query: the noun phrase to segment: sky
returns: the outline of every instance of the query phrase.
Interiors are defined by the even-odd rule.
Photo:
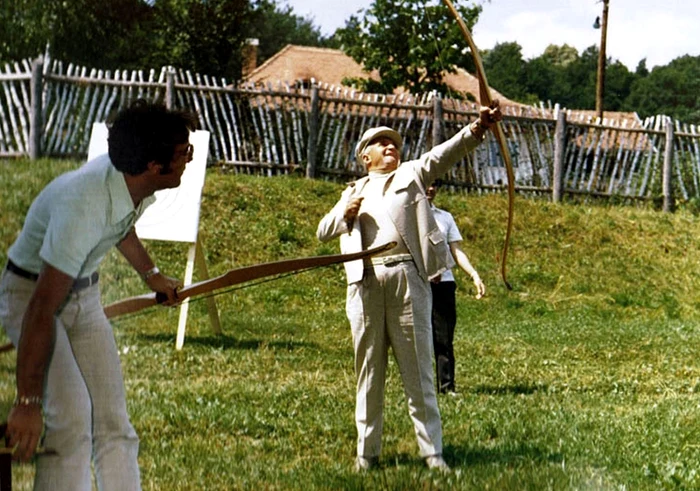
[[[592,45],[600,46],[602,29],[593,29],[595,18],[602,15],[603,3],[598,0],[475,0],[484,7],[472,33],[476,44],[480,50],[492,48],[496,43],[517,42],[520,46],[525,60],[541,55],[549,44],[561,45],[567,44],[576,48],[580,53]],[[606,57],[621,61],[630,71],[634,71],[640,61],[645,58],[647,69],[667,64],[672,60],[684,55],[700,56],[700,0],[609,0],[608,24],[606,46]],[[373,0],[280,0],[278,3],[290,5],[296,14],[311,19],[324,35],[330,35],[338,28],[344,26],[347,19],[361,9],[368,9]],[[464,0],[452,0],[456,5],[467,4]]]

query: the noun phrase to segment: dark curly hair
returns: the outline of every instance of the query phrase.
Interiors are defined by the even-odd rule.
[[[111,161],[117,170],[130,175],[138,175],[146,171],[149,162],[155,161],[163,166],[163,170],[167,172],[173,157],[176,145],[188,142],[189,132],[196,129],[197,123],[196,115],[183,111],[171,111],[161,104],[151,103],[142,99],[138,99],[127,108],[119,112],[108,125],[109,130],[108,143],[108,150]]]

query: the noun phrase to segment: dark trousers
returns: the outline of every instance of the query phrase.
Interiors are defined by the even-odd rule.
[[[456,321],[456,303],[455,299],[456,283],[451,281],[436,283],[431,283],[433,301],[432,314],[432,329],[438,389],[440,393],[455,391],[455,362],[453,344]]]

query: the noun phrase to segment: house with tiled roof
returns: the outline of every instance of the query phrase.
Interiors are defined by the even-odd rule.
[[[343,85],[343,80],[351,78],[369,78],[376,81],[380,80],[379,73],[375,70],[369,73],[365,71],[361,65],[341,50],[325,48],[291,45],[287,46],[243,77],[245,82],[260,85],[282,82],[287,84],[308,86],[312,83],[322,84],[331,87],[339,87]],[[459,68],[456,73],[448,73],[445,77],[445,81],[452,91],[471,94],[474,101],[479,99],[478,79],[465,70]],[[500,100],[502,105],[521,106],[522,104],[509,100],[491,87],[493,97]]]
[[[244,83],[264,86],[282,83],[299,87],[307,87],[314,83],[329,89],[337,89],[343,87],[343,80],[353,78],[369,78],[379,82],[380,77],[376,69],[368,74],[360,64],[340,50],[325,48],[294,45],[288,45],[256,68],[251,67],[243,77]],[[479,100],[479,83],[477,78],[462,68],[457,68],[456,73],[445,74],[445,83],[454,93],[470,94],[472,100]],[[542,106],[538,108],[510,100],[491,86],[492,97],[498,99],[506,112],[523,114],[537,111],[541,117],[554,118],[556,109]],[[640,126],[641,121],[635,112],[605,112],[605,122],[616,125],[623,125],[629,128]],[[595,122],[595,111],[581,110],[567,110],[567,118],[572,121],[583,122]]]

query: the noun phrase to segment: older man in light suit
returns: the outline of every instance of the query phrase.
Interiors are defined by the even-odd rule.
[[[384,256],[345,264],[348,283],[346,309],[353,336],[357,385],[355,418],[358,434],[355,470],[364,471],[377,465],[381,449],[384,389],[389,346],[393,350],[400,372],[421,455],[429,467],[445,471],[450,471],[442,456],[442,430],[432,371],[431,293],[429,280],[455,265],[445,239],[438,227],[425,194],[428,186],[483,141],[486,131],[502,117],[497,103],[491,108],[482,108],[478,119],[447,141],[435,147],[416,160],[400,164],[402,137],[389,127],[371,128],[364,133],[356,149],[357,160],[367,168],[368,175],[350,184],[334,207],[319,223],[316,237],[325,242],[339,236],[343,253],[360,251],[395,240],[398,245]]]

